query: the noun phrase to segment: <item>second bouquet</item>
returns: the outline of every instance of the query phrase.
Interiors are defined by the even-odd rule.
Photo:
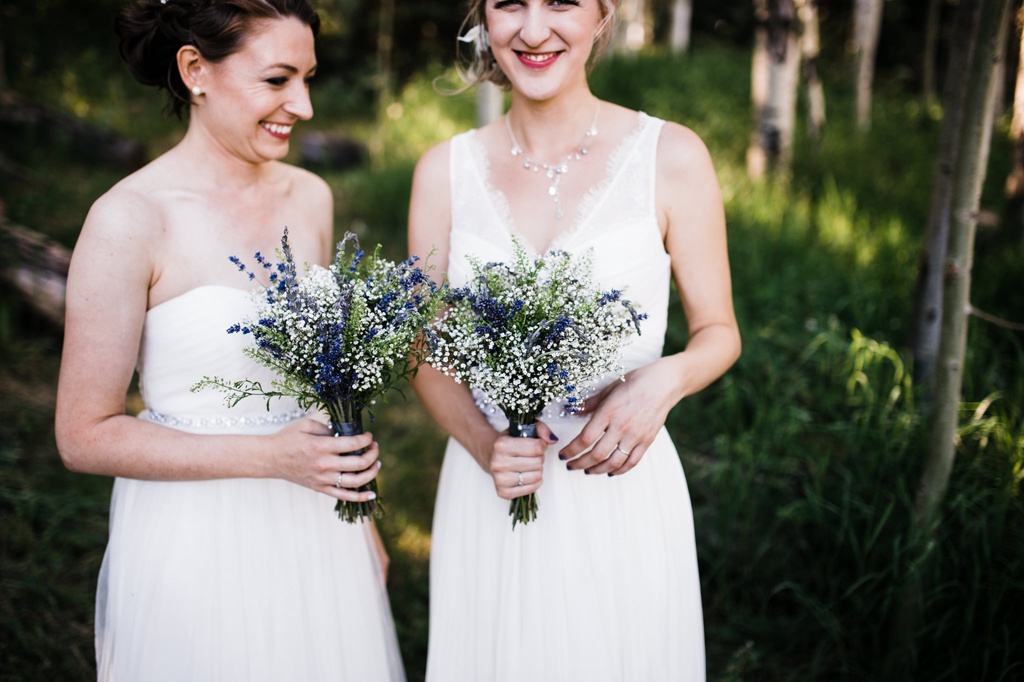
[[[300,279],[286,230],[281,240],[280,261],[276,263],[257,252],[252,270],[234,256],[230,260],[251,279],[262,282],[263,288],[254,292],[255,308],[250,317],[226,330],[230,333],[252,334],[254,343],[244,350],[254,361],[277,372],[277,377],[268,388],[250,379],[230,380],[218,377],[204,377],[192,389],[213,388],[224,392],[229,407],[248,397],[258,396],[269,400],[279,397],[293,397],[302,408],[327,411],[334,434],[348,436],[362,433],[362,412],[401,379],[413,373],[428,351],[420,342],[425,326],[434,318],[442,301],[437,288],[413,257],[397,264],[380,257],[380,246],[368,257],[360,248],[356,236],[347,232],[329,268],[311,265]],[[384,514],[381,497],[361,503],[338,501],[335,509],[342,520],[352,522]],[[375,479],[357,490],[378,492]]]
[[[449,307],[434,326],[428,362],[457,381],[482,391],[506,414],[510,436],[536,437],[536,423],[547,404],[559,400],[567,413],[579,412],[595,381],[610,373],[622,378],[621,351],[629,340],[640,333],[640,321],[644,318],[618,290],[601,291],[591,280],[591,263],[587,257],[574,257],[565,251],[553,251],[535,260],[529,257],[520,243],[515,242],[512,263],[483,263],[471,260],[474,278],[464,286],[450,289],[445,297]],[[512,500],[510,510],[514,525],[536,520],[538,505],[533,493]]]

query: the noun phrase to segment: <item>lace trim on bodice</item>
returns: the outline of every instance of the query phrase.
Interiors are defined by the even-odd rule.
[[[638,120],[633,129],[619,141],[608,158],[603,178],[586,192],[577,206],[571,225],[558,233],[547,247],[548,251],[561,248],[564,243],[572,239],[587,224],[591,222],[601,201],[608,196],[608,191],[629,166],[629,161],[641,139],[642,135],[654,119],[643,112],[638,112]],[[507,196],[492,183],[490,160],[486,149],[474,131],[469,131],[465,138],[472,157],[471,162],[476,165],[478,172],[477,176],[483,188],[485,197],[497,215],[501,228],[507,236],[516,239],[531,253],[539,255],[534,246],[524,239],[516,228]]]

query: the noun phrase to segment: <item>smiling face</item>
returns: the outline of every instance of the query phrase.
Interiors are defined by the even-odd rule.
[[[316,69],[313,33],[309,26],[294,18],[253,21],[243,48],[217,63],[203,62],[195,80],[205,94],[194,99],[192,116],[228,153],[253,163],[279,159],[287,155],[292,127],[299,121],[309,120],[313,113],[307,86]]]
[[[586,84],[586,69],[596,38],[604,25],[605,13],[601,0],[488,0],[485,15],[493,56],[515,91],[533,100],[547,100],[573,87]]]

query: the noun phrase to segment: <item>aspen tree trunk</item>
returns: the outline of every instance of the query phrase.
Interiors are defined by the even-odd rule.
[[[614,43],[616,51],[622,53],[634,53],[639,51],[649,43],[649,33],[646,21],[649,0],[622,0],[619,4],[619,20]]]
[[[1000,84],[996,79],[1000,58],[1005,54],[1003,43],[1011,0],[984,0],[978,28],[978,37],[966,82],[968,90],[963,118],[958,160],[953,179],[949,242],[944,263],[943,308],[939,350],[935,373],[935,402],[931,420],[929,454],[916,499],[915,519],[920,532],[929,536],[936,524],[940,504],[947,486],[955,457],[963,372],[966,353],[967,328],[974,244],[982,186],[985,178],[994,124],[994,109]]]
[[[931,421],[928,457],[916,499],[914,525],[917,537],[916,546],[921,553],[908,580],[900,612],[897,644],[887,661],[890,675],[900,673],[900,679],[913,679],[913,671],[905,668],[914,665],[913,634],[921,616],[922,588],[921,564],[928,560],[938,518],[941,501],[947,488],[955,456],[967,331],[967,314],[975,233],[982,186],[985,177],[993,126],[993,114],[998,86],[996,76],[1009,13],[1010,0],[983,0],[976,45],[964,83],[967,93],[960,137],[960,150],[954,173],[950,221],[950,235],[944,271],[942,327],[936,375],[935,403]]]
[[[767,107],[770,84],[770,59],[768,45],[768,23],[769,17],[768,0],[754,0],[755,25],[751,75],[752,129],[746,157],[748,177],[754,180],[761,180],[768,170],[771,142],[767,137],[767,132],[764,127],[765,111]]]
[[[692,17],[692,0],[674,0],[672,12],[672,24],[670,36],[670,50],[676,54],[684,54],[688,52],[690,44]]]
[[[954,459],[967,335],[967,309],[969,304],[974,242],[982,185],[985,178],[994,119],[993,113],[999,84],[996,79],[1010,0],[985,0],[979,24],[978,41],[967,82],[967,106],[964,112],[959,159],[954,175],[949,241],[944,270],[942,325],[936,369],[935,403],[931,421],[930,452],[917,496],[916,517],[919,526],[927,531],[935,522],[940,501],[947,486]]]
[[[926,411],[930,408],[943,309],[943,274],[942,265],[945,261],[950,223],[950,208],[952,200],[953,172],[958,163],[961,130],[967,91],[964,86],[975,50],[982,0],[962,0],[956,14],[943,97],[943,120],[935,178],[932,189],[928,226],[919,262],[911,330],[911,343],[914,360],[914,375],[916,391],[920,403]]]
[[[1016,220],[1018,226],[1024,224],[1024,215],[1022,211],[1024,207],[1024,41],[1021,37],[1021,21],[1024,16],[1024,9],[1018,11],[1017,18],[1017,36],[1019,56],[1017,68],[1013,108],[1013,114],[1010,133],[1013,150],[1013,163],[1006,182],[1006,196],[1009,207]]]
[[[1011,37],[1015,37],[1015,32],[1011,33],[1010,28],[1010,20],[1003,23],[1004,31],[999,43],[1000,52],[997,58],[995,78],[997,84],[995,98],[993,105],[993,119],[996,124],[1002,113],[1008,109],[1006,81],[1007,83],[1007,65],[1008,47]],[[1014,59],[1018,55],[1014,54]]]
[[[788,171],[792,156],[792,145],[796,116],[797,89],[799,82],[800,51],[796,33],[795,8],[792,0],[755,0],[755,10],[758,14],[752,81],[752,96],[755,120],[748,155],[748,173],[753,180],[762,177],[768,169],[780,172]]]
[[[856,0],[855,9],[855,30],[856,108],[856,123],[858,131],[863,132],[870,130],[874,68],[883,12],[883,0]]]
[[[770,108],[774,116],[773,124],[778,133],[778,155],[775,162],[777,170],[785,172],[791,167],[793,142],[795,130],[801,59],[796,13],[793,0],[774,0],[775,10],[775,19],[770,34],[772,62]]]
[[[2,40],[0,40],[0,91],[5,90],[8,85],[7,74],[5,66],[6,65],[4,50],[4,44]],[[3,16],[3,0],[0,0],[0,16]]]
[[[925,26],[925,42],[922,61],[922,93],[923,103],[927,108],[935,104],[937,96],[936,81],[936,57],[939,39],[942,0],[929,0]]]
[[[820,140],[826,117],[825,97],[817,66],[818,59],[820,55],[820,26],[817,0],[797,0],[796,5],[802,29],[800,43],[804,77],[807,90],[808,122],[808,133],[812,141],[816,143]]]

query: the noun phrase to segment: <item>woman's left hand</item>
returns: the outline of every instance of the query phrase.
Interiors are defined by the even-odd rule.
[[[560,459],[569,460],[567,467],[570,471],[583,470],[588,474],[622,475],[637,465],[663,426],[668,413],[678,400],[669,389],[677,382],[665,381],[664,368],[658,369],[664,358],[627,374],[625,381],[617,381],[586,400],[585,407],[579,414],[592,416],[581,433],[559,452]]]

